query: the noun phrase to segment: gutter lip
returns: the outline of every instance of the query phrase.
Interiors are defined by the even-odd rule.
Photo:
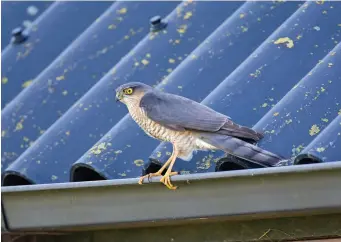
[[[313,172],[325,171],[339,169],[341,170],[341,161],[335,161],[318,164],[310,164],[275,167],[260,168],[254,169],[239,170],[233,171],[211,172],[195,174],[181,175],[172,176],[171,181],[174,182],[180,182],[201,181],[217,179],[228,179],[230,178],[263,176],[287,174],[291,174]],[[71,182],[47,184],[27,185],[17,186],[1,187],[1,193],[5,195],[6,193],[29,192],[48,190],[57,190],[74,189],[91,188],[113,186],[126,186],[130,185],[141,186],[138,183],[139,178],[130,178],[126,179],[119,179],[100,181]],[[152,177],[149,182],[144,182],[142,186],[150,183],[160,183],[158,177]]]

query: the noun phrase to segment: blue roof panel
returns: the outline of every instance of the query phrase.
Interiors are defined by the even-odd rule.
[[[3,50],[10,42],[12,35],[12,30],[18,27],[29,27],[35,19],[41,15],[54,1],[27,1],[23,2],[15,1],[1,1],[1,9],[2,7],[1,16],[2,23],[1,38],[1,50]]]
[[[341,8],[340,2],[213,2],[118,2],[108,6],[106,12],[78,36],[39,76],[4,109],[2,115],[2,162],[4,185],[47,183],[137,177],[160,166],[170,155],[171,147],[147,136],[131,119],[125,106],[114,102],[114,89],[120,84],[130,81],[141,81],[165,91],[182,95],[201,102],[231,117],[235,122],[265,131],[265,137],[258,145],[265,149],[289,158],[298,155],[315,156],[326,162],[340,160],[341,155],[336,148],[339,141],[340,93],[339,63],[341,20],[339,13]],[[198,152],[189,163],[178,159],[174,169],[183,173],[209,172],[222,170],[222,152]],[[156,32],[149,32],[149,18],[160,14],[167,23],[166,28]]]
[[[139,80],[152,85],[162,80],[180,62],[170,63],[168,59],[180,57],[184,58],[195,48],[197,43],[202,41],[226,19],[225,14],[232,14],[243,2],[236,2],[232,4],[227,2],[213,3],[207,2],[183,3],[176,7],[176,2],[168,2],[166,6],[171,12],[165,20],[168,24],[166,29],[159,32],[149,34],[142,40],[121,60],[66,113],[37,140],[34,145],[30,148],[7,169],[8,174],[24,170],[25,176],[38,183],[57,182],[69,180],[69,173],[72,164],[85,152],[121,118],[127,113],[126,107],[116,105],[113,101],[115,96],[113,90],[117,85],[122,84],[130,80]],[[41,128],[50,125],[52,121],[57,119],[58,112],[65,101],[61,101],[61,91],[54,98],[50,97],[49,104],[44,104],[44,108],[37,106],[42,100],[42,96],[34,95],[36,99],[29,99],[33,96],[30,92],[40,93],[44,82],[47,78],[40,78],[42,84],[36,82],[26,90],[26,95],[16,97],[25,104],[20,110],[15,112],[18,117],[21,111],[27,113],[28,107],[34,107],[33,112],[26,119],[28,123],[33,116],[32,124],[37,125]],[[31,130],[22,129],[9,135],[5,144],[13,146],[25,137],[32,137],[28,135]],[[9,130],[15,129],[12,118],[9,114],[13,113],[9,108],[3,113],[5,125],[9,124]],[[149,2],[152,6],[143,11],[146,7],[141,7],[140,12],[146,14],[152,9],[160,13],[160,3]],[[44,175],[35,176],[37,169],[42,169],[46,167]],[[79,85],[73,85],[74,92],[82,89]],[[52,164],[48,160],[53,160],[56,167],[51,169]],[[134,2],[125,2],[129,4],[141,4]],[[67,77],[61,83],[68,82]],[[141,25],[141,21],[133,22]],[[11,110],[16,110],[14,104]],[[171,10],[169,4],[173,4]],[[145,25],[149,26],[147,20]]]
[[[29,147],[30,143],[34,141],[69,108],[103,76],[133,47],[149,32],[149,17],[157,13],[167,14],[176,6],[176,2],[161,2],[157,3],[147,2],[115,2],[92,24],[43,71],[38,76],[33,83],[17,96],[15,100],[2,110],[2,128],[5,132],[2,156],[3,164],[5,168]]]
[[[278,27],[297,9],[297,3],[276,3],[268,2],[260,4],[253,2],[247,2],[230,16],[183,61],[158,87],[162,90],[169,92],[186,96],[200,102],[207,95],[250,54]],[[142,173],[143,165],[158,142],[143,134],[141,130],[128,115],[114,127],[91,149],[74,165],[74,174],[80,174],[79,170],[83,167],[88,167],[96,171],[106,178],[136,177]],[[170,149],[164,152],[160,151],[156,151],[157,159],[163,153],[172,151],[169,144]],[[76,175],[75,180],[87,179],[80,176]],[[105,147],[102,152],[98,147]]]
[[[2,82],[2,109],[26,87],[30,85],[37,76],[81,33],[99,16],[100,16],[111,3],[109,2],[55,2],[37,19],[25,30],[28,36],[27,40],[20,44],[9,44],[3,51],[1,55],[2,59],[2,79],[7,83]]]

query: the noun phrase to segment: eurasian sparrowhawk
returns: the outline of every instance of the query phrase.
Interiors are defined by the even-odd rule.
[[[150,136],[159,140],[172,143],[173,147],[173,151],[169,159],[158,172],[149,174],[140,178],[139,183],[140,185],[145,177],[157,176],[161,176],[163,171],[168,167],[167,171],[160,181],[172,190],[177,188],[171,184],[170,177],[178,173],[171,171],[177,157],[184,160],[191,160],[195,150],[221,150],[231,155],[244,159],[262,163],[275,163],[284,159],[284,158],[260,148],[252,143],[259,141],[264,135],[250,128],[236,124],[229,117],[214,110],[202,104],[181,96],[163,92],[145,84],[138,82],[131,82],[119,86],[116,90],[116,99],[126,105],[131,116],[140,127]]]

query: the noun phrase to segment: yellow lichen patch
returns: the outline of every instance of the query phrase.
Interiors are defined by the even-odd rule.
[[[6,134],[6,130],[2,130],[1,133],[1,137],[5,137]]]
[[[192,18],[192,12],[189,11],[185,13],[184,19],[186,20],[190,18],[191,16]]]
[[[139,62],[135,62],[134,64],[136,67],[140,65]]]
[[[101,153],[102,151],[106,150],[107,146],[108,145],[104,142],[102,143],[101,143],[97,145],[96,145],[92,148],[90,149],[90,153],[97,155]]]
[[[264,103],[260,106],[264,108],[268,106],[268,104],[266,103]]]
[[[149,63],[149,61],[145,59],[144,59],[140,62],[144,65],[148,65]]]
[[[156,154],[158,158],[160,158],[162,154],[161,153],[160,151],[157,151],[157,154]]]
[[[123,177],[127,176],[125,172],[117,174],[121,176]]]
[[[324,122],[328,122],[329,120],[326,118],[325,118],[320,119]]]
[[[241,26],[242,32],[247,32],[248,30],[248,28],[244,26]]]
[[[287,119],[289,120],[285,120],[286,124],[288,124],[292,123],[292,119]]]
[[[25,88],[32,84],[33,80],[29,80],[27,81],[22,84],[22,88]]]
[[[114,24],[112,24],[108,26],[108,29],[113,30],[111,29],[116,29],[118,27]]]
[[[174,70],[172,68],[168,68],[167,71],[169,73],[170,73]]]
[[[70,131],[66,131],[65,133],[68,137],[70,135]]]
[[[24,142],[29,142],[29,138],[25,136],[23,138]]]
[[[39,160],[36,161],[37,164],[41,164],[41,161]]]
[[[328,67],[332,67],[333,65],[333,63],[328,63]]]
[[[178,86],[178,89],[182,89],[183,87],[182,86]]]
[[[199,58],[194,54],[192,54],[191,57],[192,60],[195,60]]]
[[[122,14],[126,14],[127,12],[127,8],[122,8],[118,10],[117,9],[117,13]]]
[[[173,63],[171,64],[175,63],[175,59],[170,58],[169,61],[169,63]]]
[[[300,40],[302,37],[302,35],[299,35],[295,38],[298,40]]]
[[[180,39],[176,39],[174,42],[175,44],[179,44],[180,43]]]
[[[292,40],[288,37],[282,37],[284,38],[280,38],[275,41],[274,44],[287,44],[285,45],[289,48],[295,47],[294,46],[293,40]]]
[[[58,176],[54,175],[52,175],[51,178],[52,181],[54,181],[58,179]]]
[[[320,128],[316,125],[314,125],[316,124],[312,125],[311,130],[310,128],[309,133],[312,137],[313,136],[319,133],[320,132]]]
[[[326,150],[325,149],[324,147],[319,147],[315,149],[317,150],[316,151],[320,153]]]
[[[239,15],[240,19],[241,19],[245,17],[245,15],[246,14],[242,13]]]
[[[61,93],[65,96],[69,93],[67,92],[69,91],[65,90]]]
[[[6,77],[2,77],[2,81],[1,79],[2,84],[6,84],[8,82],[8,78]]]
[[[166,154],[168,156],[172,155],[171,154],[171,152],[167,151]]]
[[[319,4],[319,5],[323,4],[325,0],[320,0],[315,2],[317,3],[315,4]]]
[[[59,81],[66,79],[65,78],[65,76],[63,75],[56,77],[56,80]]]
[[[144,161],[141,159],[137,159],[139,160],[134,160],[134,164],[137,166],[143,166],[144,165]]]
[[[128,35],[125,35],[124,38],[126,40],[130,38]]]
[[[151,58],[151,54],[149,53],[147,53],[146,56],[147,58]]]
[[[338,115],[341,115],[341,108],[338,112]]]
[[[15,131],[18,131],[23,129],[23,124],[22,124],[24,120],[23,119],[19,121],[16,125]]]
[[[114,152],[116,155],[122,153],[122,150],[116,150],[118,151],[114,151]]]
[[[331,54],[329,55],[333,56],[337,53],[334,51],[333,51],[329,53]]]
[[[185,33],[187,29],[187,25],[181,25],[177,30],[180,34],[184,34]]]
[[[276,112],[272,115],[274,116],[278,116],[279,114],[279,112]]]

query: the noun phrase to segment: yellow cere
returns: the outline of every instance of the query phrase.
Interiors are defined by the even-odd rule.
[[[144,161],[141,159],[137,159],[139,160],[135,160],[134,163],[136,166],[143,166],[144,165]]]
[[[287,44],[285,45],[289,48],[293,48],[294,46],[293,40],[292,40],[288,37],[282,37],[284,38],[280,38],[275,41],[274,44]]]
[[[314,125],[316,124],[312,125],[311,130],[310,128],[309,133],[312,137],[313,136],[319,133],[320,132],[320,128],[316,125]]]
[[[8,82],[8,78],[6,77],[2,77],[1,82],[3,83],[1,84],[6,84]]]
[[[27,81],[22,84],[22,88],[25,88],[32,84],[33,80],[29,80]]]

